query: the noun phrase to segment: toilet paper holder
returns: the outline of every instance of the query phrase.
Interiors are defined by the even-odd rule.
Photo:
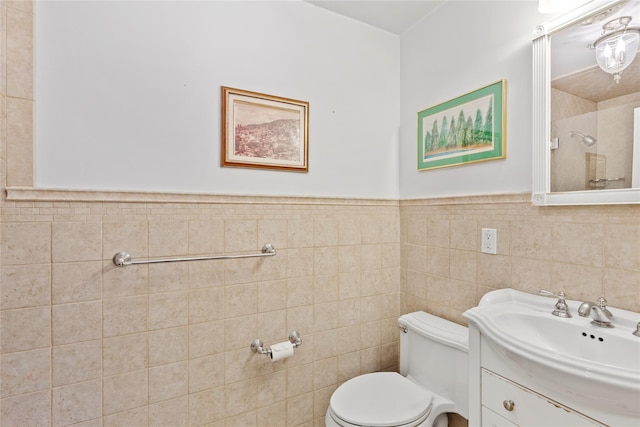
[[[265,350],[263,342],[259,339],[255,339],[251,344],[251,350],[255,353],[263,354],[269,356],[272,351],[270,347]],[[297,331],[294,330],[289,333],[288,339],[291,343],[294,348],[299,347],[302,343],[302,339]]]

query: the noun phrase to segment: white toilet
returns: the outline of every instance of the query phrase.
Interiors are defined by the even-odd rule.
[[[468,419],[468,328],[421,311],[404,315],[399,318],[400,330],[400,374],[393,372],[380,372],[362,375],[348,380],[336,389],[331,398],[324,422],[327,427],[404,427],[425,426],[444,427],[448,425],[447,412],[455,412]]]

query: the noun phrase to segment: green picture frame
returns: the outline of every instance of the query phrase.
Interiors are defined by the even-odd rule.
[[[501,80],[482,88],[421,111],[417,115],[417,167],[419,171],[462,165],[479,162],[506,158],[506,80]]]

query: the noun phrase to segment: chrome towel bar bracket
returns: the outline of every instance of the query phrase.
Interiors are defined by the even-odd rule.
[[[137,264],[148,264],[174,262],[189,261],[219,260],[224,259],[232,259],[249,258],[273,256],[276,256],[276,249],[272,244],[266,243],[263,247],[261,253],[257,254],[224,255],[216,256],[187,257],[181,258],[171,258],[149,259],[133,260],[131,256],[128,252],[123,251],[116,253],[113,257],[113,262],[116,266],[121,267]]]

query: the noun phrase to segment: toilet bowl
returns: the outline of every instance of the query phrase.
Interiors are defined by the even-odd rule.
[[[434,398],[433,394],[395,372],[381,372],[359,376],[345,383],[334,392],[325,421],[326,425],[331,427],[392,426],[412,427],[417,426],[428,426],[427,421],[434,405]]]
[[[424,312],[415,312],[400,317],[400,373],[390,372],[377,372],[354,377],[338,387],[331,397],[325,418],[326,427],[425,427],[444,427],[448,426],[447,413],[452,411],[468,418],[468,387],[467,374],[468,352],[468,328]]]

